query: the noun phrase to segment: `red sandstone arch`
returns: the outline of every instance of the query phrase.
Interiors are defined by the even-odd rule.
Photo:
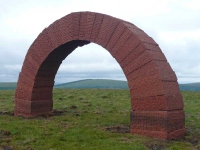
[[[176,76],[167,61],[164,55],[156,42],[143,31],[131,23],[107,15],[90,12],[75,12],[77,13],[72,13],[56,21],[40,33],[29,49],[25,58],[21,72],[20,71],[15,97],[15,103],[14,116],[20,116],[29,117],[51,112],[53,104],[52,97],[52,90],[54,83],[54,79],[58,69],[63,60],[75,49],[79,46],[83,46],[92,42],[100,45],[110,52],[120,65],[128,81],[131,98],[131,117],[130,132],[134,134],[140,134],[158,138],[175,139],[182,137],[185,133],[183,102],[179,89]]]

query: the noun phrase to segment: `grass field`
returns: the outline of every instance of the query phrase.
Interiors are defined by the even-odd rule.
[[[145,149],[158,150],[166,149],[169,150],[191,150],[200,149],[200,92],[182,92],[185,104],[186,122],[187,132],[185,137],[176,141],[168,141],[149,138],[142,136],[129,134],[129,121],[130,105],[129,90],[106,90],[92,89],[88,90],[84,89],[73,89],[69,90],[63,89],[57,89],[53,91],[54,109],[52,116],[41,116],[30,119],[26,119],[21,117],[13,117],[14,97],[14,91],[12,90],[0,91],[0,149],[5,150],[63,150],[67,149],[72,150],[116,150],[147,150]]]

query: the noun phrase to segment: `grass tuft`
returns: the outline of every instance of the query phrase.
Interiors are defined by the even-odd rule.
[[[13,117],[13,112],[14,104],[13,100],[14,96],[14,91],[0,91],[0,149],[15,150],[46,150],[55,149],[53,150],[67,149],[74,150],[72,149],[91,150],[95,149],[102,150],[119,150],[124,149],[131,150],[129,149],[138,150],[160,150],[164,149],[169,150],[193,150],[200,148],[200,92],[182,92],[183,98],[184,97],[187,132],[185,137],[179,140],[173,141],[168,141],[149,138],[142,136],[129,134],[129,129],[130,101],[129,90],[80,89],[57,89],[53,91],[54,108],[51,114],[47,115],[43,115],[36,117],[27,119],[22,117]]]

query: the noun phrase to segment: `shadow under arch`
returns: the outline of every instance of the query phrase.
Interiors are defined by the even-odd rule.
[[[185,134],[183,103],[182,97],[180,93],[175,73],[171,68],[164,55],[156,42],[143,31],[134,25],[126,21],[103,14],[91,12],[74,12],[56,21],[42,31],[30,47],[25,58],[19,77],[17,87],[15,94],[15,102],[14,115],[28,117],[36,116],[40,114],[48,113],[52,111],[53,104],[52,97],[52,91],[54,83],[54,79],[58,69],[63,60],[75,49],[80,46],[83,46],[92,42],[100,45],[110,52],[110,54],[114,57],[121,67],[127,79],[130,91],[131,102],[130,129],[130,133],[144,135],[152,137],[168,139],[177,139],[181,137]]]

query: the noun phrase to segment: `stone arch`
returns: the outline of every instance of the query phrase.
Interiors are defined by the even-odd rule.
[[[52,97],[52,91],[54,83],[54,79],[58,69],[63,60],[74,50],[79,46],[83,46],[92,42],[100,45],[110,52],[110,53],[117,61],[121,67],[127,79],[130,91],[131,99],[130,132],[134,134],[140,134],[153,137],[168,139],[176,139],[182,137],[185,133],[183,102],[179,89],[176,76],[174,72],[171,68],[164,55],[156,42],[143,31],[133,24],[120,19],[103,14],[91,12],[74,12],[56,21],[42,31],[35,40],[30,47],[25,58],[19,77],[15,97],[15,102],[14,115],[17,116],[31,117],[37,115],[51,112],[53,104]]]

